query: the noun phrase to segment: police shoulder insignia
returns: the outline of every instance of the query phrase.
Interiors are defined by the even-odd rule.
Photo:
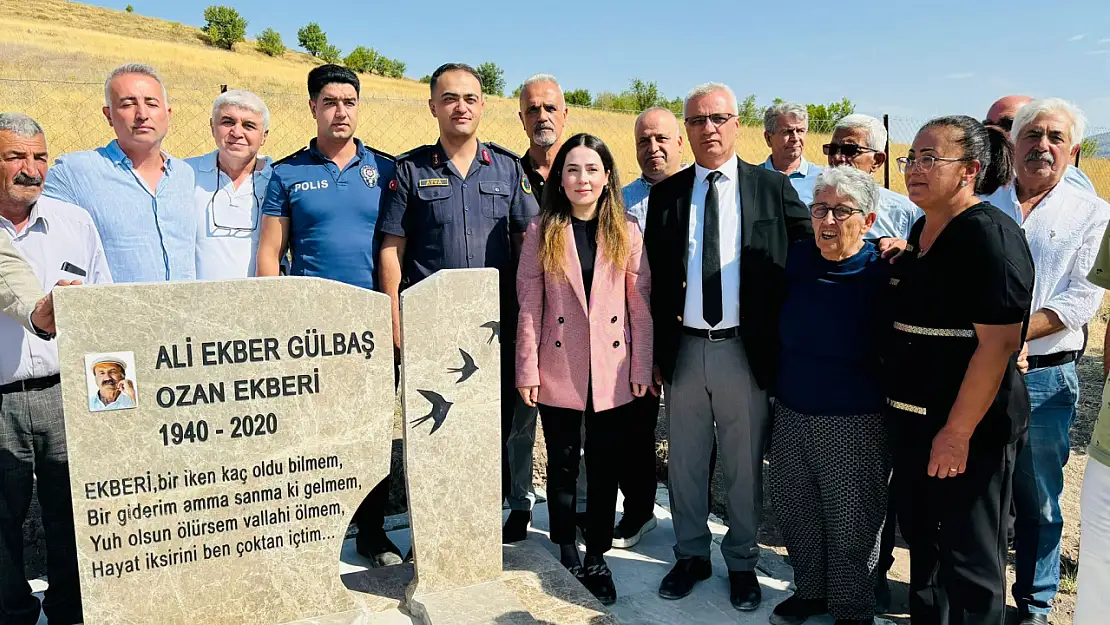
[[[532,193],[532,187],[528,178],[527,175],[522,175],[521,182],[521,186],[524,192],[530,194]]]
[[[360,170],[362,178],[369,188],[375,187],[379,179],[379,172],[374,166],[368,165],[363,165]]]
[[[444,187],[449,186],[449,180],[446,178],[431,178],[427,179],[422,179],[418,181],[418,187],[422,188],[427,187]]]
[[[486,142],[485,145],[493,150],[494,152],[509,156],[514,159],[519,160],[521,159],[521,156],[510,150],[494,142]]]

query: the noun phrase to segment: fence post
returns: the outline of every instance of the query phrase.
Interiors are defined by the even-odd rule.
[[[884,147],[884,153],[886,154],[886,158],[884,162],[884,187],[888,189],[890,188],[890,154],[889,150],[890,142],[890,132],[889,115],[884,113],[883,116],[883,123],[887,133],[886,145]]]
[[[226,84],[221,84],[220,87],[220,93],[226,93],[228,90],[228,85]]]

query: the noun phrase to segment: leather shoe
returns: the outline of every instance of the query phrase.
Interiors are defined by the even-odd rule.
[[[528,536],[528,528],[531,518],[531,512],[523,510],[513,510],[503,526],[502,535],[502,540],[503,544],[510,544],[526,540]]]
[[[730,593],[730,601],[733,607],[741,611],[749,612],[757,609],[761,602],[761,588],[754,571],[729,571]]]
[[[712,574],[711,562],[707,559],[696,557],[679,559],[669,573],[663,578],[658,591],[660,596],[665,599],[675,600],[687,596],[693,589],[696,583],[708,579]]]
[[[1020,615],[1019,625],[1048,625],[1048,615],[1036,613],[1028,613]]]

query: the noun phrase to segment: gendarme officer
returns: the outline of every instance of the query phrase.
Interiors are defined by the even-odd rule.
[[[515,288],[516,261],[528,221],[538,214],[538,206],[518,156],[495,144],[478,141],[476,134],[485,104],[480,78],[469,65],[451,63],[440,66],[431,76],[430,112],[437,118],[441,137],[436,144],[419,147],[397,158],[396,177],[377,228],[383,236],[379,264],[382,290],[393,299],[394,344],[400,346],[398,307],[400,291],[442,269],[469,268],[497,268],[500,273],[502,380],[502,446],[511,427],[517,395],[514,385],[513,341],[517,311]],[[503,488],[508,473],[503,452]]]

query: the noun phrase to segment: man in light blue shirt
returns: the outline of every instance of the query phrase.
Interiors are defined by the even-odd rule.
[[[45,195],[83,207],[90,213],[102,239],[109,266],[116,282],[152,282],[195,279],[196,213],[194,205],[195,180],[193,170],[186,163],[163,152],[161,146],[169,127],[171,111],[161,79],[152,67],[129,63],[114,70],[105,83],[105,105],[103,112],[115,131],[117,138],[104,147],[60,157],[50,172],[45,188]]]
[[[642,233],[645,227],[649,193],[652,186],[680,170],[683,150],[683,139],[676,116],[668,109],[661,107],[653,107],[642,112],[636,119],[634,131],[635,135],[637,159],[642,173],[641,177],[628,184],[622,189],[623,199],[627,213],[637,218]]]
[[[0,315],[0,475],[0,606],[0,623],[7,625],[32,625],[39,621],[40,603],[24,580],[22,530],[35,483],[47,542],[49,587],[40,607],[51,623],[70,624],[83,622],[79,583],[57,346],[49,337],[25,328],[19,320]],[[45,292],[57,283],[79,280],[91,284],[112,282],[97,231],[88,213],[79,207],[42,196],[49,161],[45,136],[40,126],[28,116],[16,113],[0,113],[0,238],[28,263],[40,288]]]
[[[888,155],[884,152],[887,140],[887,131],[881,121],[868,115],[853,114],[844,117],[835,124],[830,142],[822,146],[830,167],[850,166],[873,175],[884,166]],[[880,201],[876,220],[868,234],[868,238],[883,238],[908,239],[910,231],[915,223],[924,213],[905,196],[879,186]]]
[[[89,397],[89,410],[94,412],[101,411],[126,409],[135,407],[137,398],[134,383],[126,377],[126,362],[113,358],[105,358],[93,363],[91,368],[98,391]]]
[[[765,169],[777,171],[787,176],[798,194],[802,202],[808,206],[813,200],[815,181],[822,168],[808,162],[803,156],[805,142],[808,131],[808,112],[805,106],[789,102],[781,102],[767,108],[764,115],[764,138],[771,151],[770,157],[762,165]]]

